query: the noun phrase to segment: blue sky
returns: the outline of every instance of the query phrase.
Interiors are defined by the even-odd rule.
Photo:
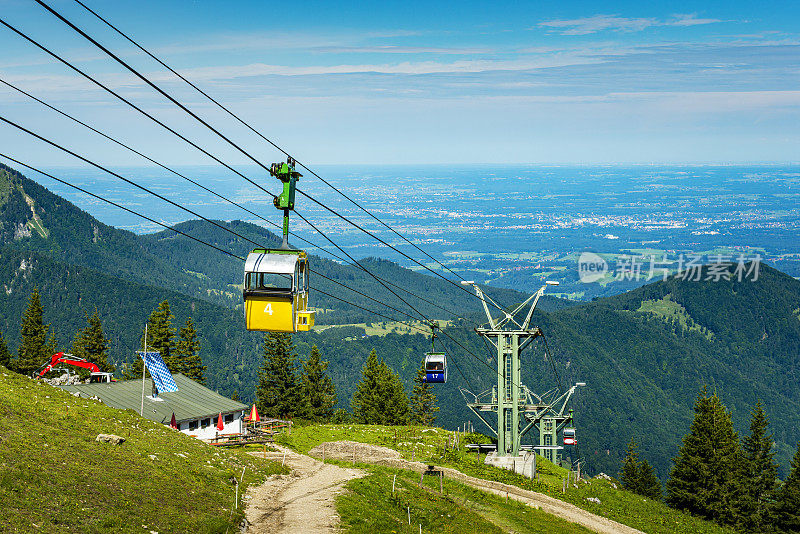
[[[506,5],[490,2],[177,2],[85,0],[91,6],[306,163],[594,163],[797,162],[800,143],[800,10],[797,2],[517,2]],[[0,77],[170,164],[210,164],[209,160],[32,47],[5,28],[0,29]],[[243,163],[245,159],[131,76],[31,0],[0,0],[0,17],[66,57],[230,162]],[[58,0],[51,5],[267,162],[279,155],[230,120],[71,1]],[[109,165],[137,165],[141,161],[3,86],[0,90],[0,114]],[[72,165],[76,162],[0,124],[0,146],[22,159],[44,165]]]

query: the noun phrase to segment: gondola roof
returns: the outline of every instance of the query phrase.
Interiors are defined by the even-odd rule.
[[[251,252],[246,259],[245,268],[245,272],[254,272],[284,274],[292,274],[299,259],[300,251],[277,252]]]

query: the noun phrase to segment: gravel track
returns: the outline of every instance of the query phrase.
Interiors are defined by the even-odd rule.
[[[458,481],[474,488],[519,501],[565,520],[575,523],[602,534],[642,534],[641,531],[587,511],[571,504],[540,493],[522,489],[515,486],[468,476],[454,469],[438,467],[444,472],[444,476]],[[399,452],[389,448],[348,441],[325,442],[309,451],[309,455],[321,458],[342,460],[368,463],[415,471],[420,473],[426,470],[427,464],[402,459]]]
[[[343,485],[348,481],[366,475],[363,471],[323,463],[308,456],[297,453],[277,445],[270,445],[280,451],[265,454],[268,459],[282,460],[285,452],[286,465],[292,469],[292,474],[271,477],[262,485],[250,488],[245,497],[248,502],[245,513],[247,523],[246,534],[312,533],[329,533],[336,532],[339,521],[335,508],[335,498],[342,490]],[[264,458],[264,453],[252,452],[254,456]]]

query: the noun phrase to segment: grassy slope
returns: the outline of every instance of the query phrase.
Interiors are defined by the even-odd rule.
[[[590,533],[587,529],[559,519],[533,508],[488,494],[449,480],[445,480],[443,493],[439,492],[438,480],[429,478],[420,486],[417,474],[409,471],[370,466],[371,474],[364,478],[353,480],[347,484],[348,492],[342,494],[337,501],[337,508],[342,520],[342,527],[346,532],[359,533],[390,532],[440,532],[488,534],[507,532],[528,533]],[[396,482],[395,493],[392,495],[392,481]]]
[[[425,461],[438,465],[452,467],[472,476],[514,485],[566,501],[596,514],[604,516],[649,533],[684,533],[688,534],[723,533],[732,531],[668,507],[662,503],[615,488],[612,482],[600,479],[570,487],[564,495],[561,490],[566,471],[539,457],[540,480],[533,481],[507,471],[487,466],[475,454],[462,451],[449,451],[442,456],[443,448],[452,432],[439,429],[344,424],[340,425],[317,425],[294,428],[292,435],[282,438],[285,444],[305,453],[320,443],[328,441],[349,440],[392,448],[399,451],[404,458]],[[354,532],[365,532],[363,510],[352,503],[373,507],[387,477],[371,477],[349,484],[354,496],[340,499],[340,512],[344,523]],[[385,501],[376,511],[376,515],[386,515],[389,523],[398,506]],[[491,514],[499,518],[505,515],[493,504],[480,515]],[[472,491],[453,482],[452,492],[457,494]],[[534,516],[526,517],[521,524],[537,524]],[[589,497],[600,498],[601,504],[586,501]],[[428,513],[423,510],[419,515],[426,518]],[[480,498],[478,502],[489,503],[488,499]],[[461,443],[471,442],[466,437]],[[383,473],[372,468],[373,473]]]
[[[235,489],[231,477],[241,477],[244,468],[244,485],[262,481],[266,476],[283,470],[279,465],[256,460],[242,452],[220,450],[127,411],[111,409],[97,402],[76,398],[58,389],[0,368],[0,500],[3,504],[0,531],[89,532],[218,532],[234,531],[243,516],[241,506],[231,513]],[[94,440],[100,432],[124,436],[127,440],[120,446],[98,443]]]

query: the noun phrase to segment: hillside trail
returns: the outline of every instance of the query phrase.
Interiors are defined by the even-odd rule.
[[[515,486],[468,476],[455,469],[438,467],[447,477],[477,489],[518,501],[570,522],[580,525],[600,534],[642,534],[641,531],[587,511],[544,494],[522,489]],[[399,452],[389,448],[348,441],[325,442],[309,451],[309,455],[331,459],[369,463],[410,470],[421,473],[427,469],[427,464],[402,459]]]
[[[245,512],[247,524],[246,534],[312,533],[329,533],[336,532],[339,520],[335,507],[335,498],[342,490],[343,485],[349,480],[362,477],[367,473],[359,469],[343,468],[336,465],[326,464],[307,456],[277,445],[269,445],[279,452],[266,452],[266,458],[281,461],[285,457],[286,464],[292,471],[290,475],[280,475],[271,477],[262,485],[249,488],[244,498],[248,503]],[[261,458],[265,456],[262,452],[251,452],[255,456]]]

